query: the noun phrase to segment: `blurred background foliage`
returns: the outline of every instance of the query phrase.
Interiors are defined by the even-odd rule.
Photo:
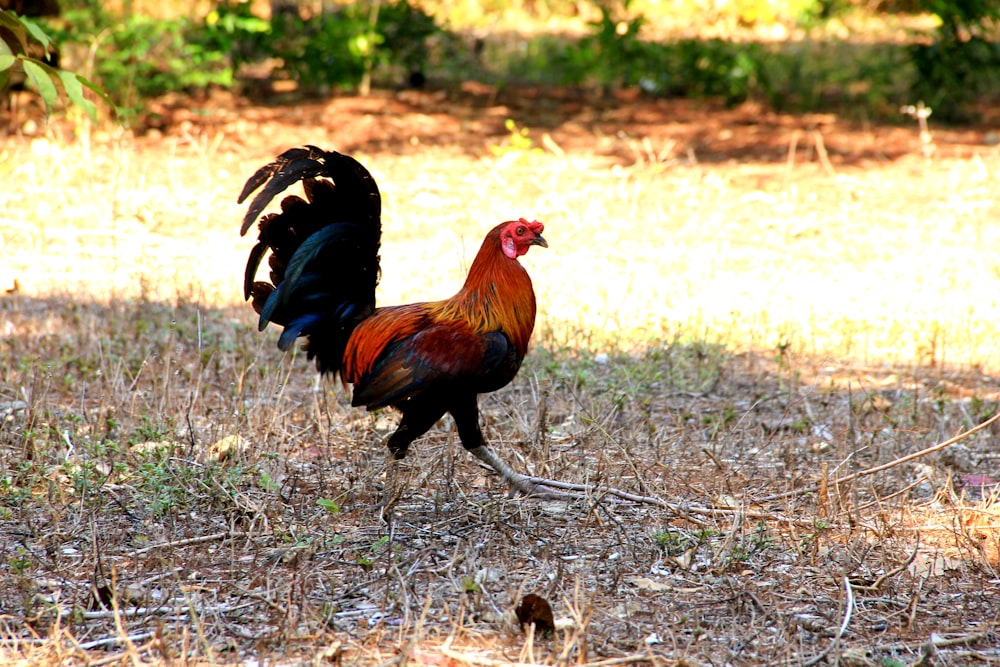
[[[939,120],[975,121],[977,110],[1000,100],[1000,3],[996,0],[517,0],[359,0],[350,4],[328,0],[161,0],[117,0],[61,0],[59,13],[32,18],[58,46],[61,67],[77,72],[107,92],[127,117],[138,113],[147,99],[170,93],[198,95],[219,87],[252,97],[274,100],[285,94],[318,96],[383,87],[449,87],[470,79],[498,86],[536,85],[574,87],[594,95],[611,96],[626,88],[652,96],[718,97],[733,105],[749,100],[787,111],[833,111],[857,119],[898,119],[900,106],[925,101]],[[30,0],[3,0],[0,9],[26,10]]]

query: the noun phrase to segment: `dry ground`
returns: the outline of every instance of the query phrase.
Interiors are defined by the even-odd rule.
[[[0,302],[0,656],[24,664],[680,664],[997,664],[1000,660],[1000,519],[995,505],[1000,459],[993,425],[937,452],[898,463],[995,415],[998,398],[998,154],[980,130],[934,131],[929,157],[914,127],[853,127],[831,116],[782,116],[749,106],[729,111],[708,103],[587,100],[566,92],[468,90],[449,93],[401,93],[288,107],[252,107],[224,99],[163,102],[155,130],[138,137],[90,133],[59,123],[44,138],[7,138],[0,153],[0,285],[10,291]],[[599,490],[574,504],[515,499],[464,453],[446,422],[434,429],[396,470],[388,470],[381,444],[395,417],[353,412],[340,388],[318,381],[301,356],[278,354],[273,330],[261,335],[237,291],[250,240],[235,235],[243,211],[233,201],[246,176],[281,149],[307,142],[354,153],[370,166],[385,193],[382,303],[446,296],[457,287],[484,231],[499,220],[524,215],[545,221],[550,246],[524,258],[539,294],[540,321],[530,359],[513,385],[483,401],[488,436],[519,469],[572,482],[624,489],[660,502],[621,502]],[[511,613],[527,592],[550,600],[559,626],[553,634],[525,635]],[[533,145],[511,144],[506,118],[528,127]]]

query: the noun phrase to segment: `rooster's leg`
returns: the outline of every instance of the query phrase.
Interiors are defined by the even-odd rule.
[[[467,450],[478,459],[499,473],[503,479],[511,485],[512,489],[524,495],[551,500],[572,500],[584,497],[577,494],[566,493],[535,482],[530,477],[516,472],[504,461],[485,445],[481,445]]]
[[[429,430],[444,415],[445,409],[428,402],[410,402],[398,407],[402,413],[400,423],[396,430],[391,434],[386,443],[392,455],[387,471],[385,485],[381,502],[380,519],[385,520],[385,515],[404,493],[406,485],[406,477],[402,476],[397,462],[406,456],[410,444]]]
[[[446,413],[444,408],[428,403],[420,403],[412,401],[398,408],[402,411],[402,418],[399,425],[389,438],[387,444],[394,458],[398,460],[404,458],[411,443],[424,434]]]
[[[477,397],[473,396],[471,400],[465,399],[456,402],[449,410],[455,420],[461,442],[472,455],[496,471],[516,491],[524,495],[550,499],[564,500],[580,498],[580,496],[559,491],[533,481],[530,477],[516,472],[487,446],[479,424]]]
[[[393,459],[388,467],[383,499],[381,503],[383,513],[397,501],[403,492],[405,485],[400,477],[397,461],[405,457],[411,443],[429,430],[445,413],[444,408],[429,402],[412,401],[398,406],[403,415],[396,430],[391,434],[386,443]]]

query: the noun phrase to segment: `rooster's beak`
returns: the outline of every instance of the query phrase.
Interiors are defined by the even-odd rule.
[[[549,247],[547,241],[539,234],[529,243],[532,245],[537,245],[545,248]]]

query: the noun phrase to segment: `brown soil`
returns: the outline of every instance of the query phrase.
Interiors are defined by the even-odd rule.
[[[454,90],[377,92],[366,98],[338,97],[324,102],[287,100],[273,106],[255,105],[220,93],[198,102],[187,98],[165,99],[151,105],[136,129],[153,141],[193,125],[225,134],[254,152],[273,152],[307,138],[346,152],[415,154],[431,146],[458,149],[477,158],[510,133],[504,126],[508,118],[537,132],[546,132],[563,151],[604,154],[610,164],[631,165],[640,157],[628,140],[648,140],[657,153],[669,145],[672,154],[709,163],[743,160],[768,163],[787,162],[790,149],[797,149],[796,160],[818,159],[817,148],[824,148],[832,165],[864,167],[924,152],[917,123],[901,115],[899,126],[872,125],[846,121],[833,114],[779,114],[751,101],[731,109],[713,100],[651,99],[631,90],[620,91],[611,100],[573,90],[544,90],[528,88],[501,91],[492,86],[469,82]],[[936,156],[966,158],[985,148],[990,127],[936,128],[931,117],[933,149]]]

